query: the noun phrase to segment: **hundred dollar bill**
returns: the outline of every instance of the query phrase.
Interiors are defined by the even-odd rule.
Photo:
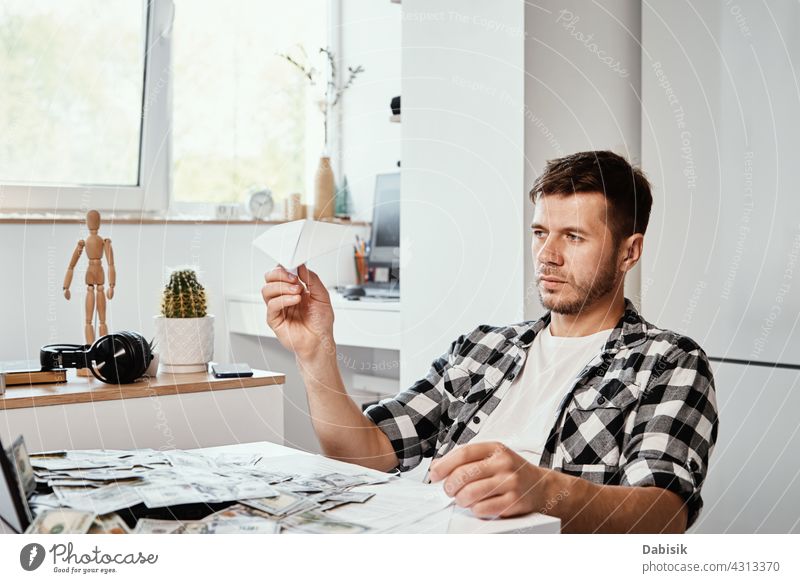
[[[29,495],[33,493],[36,487],[36,482],[33,468],[25,444],[23,436],[21,434],[14,442],[11,447],[12,458],[18,474],[19,479],[23,487],[25,494]]]
[[[348,491],[344,492],[339,492],[325,496],[325,500],[330,501],[336,501],[346,503],[354,502],[355,503],[363,503],[367,501],[376,494],[373,492],[365,492]]]
[[[279,532],[280,526],[276,520],[271,520],[266,518],[250,517],[236,517],[234,518],[223,518],[210,521],[206,520],[186,522],[172,533],[176,534],[275,534]]]
[[[31,457],[30,462],[33,467],[38,470],[49,470],[51,471],[64,470],[97,469],[97,468],[112,467],[107,461],[86,461],[77,459],[73,459],[68,456],[66,457]]]
[[[278,497],[280,493],[274,488],[267,484],[251,480],[238,483],[231,486],[232,492],[232,499],[238,500],[247,499],[269,498]]]
[[[29,503],[31,509],[34,513],[38,513],[39,510],[46,508],[58,508],[62,506],[60,499],[54,494],[35,494],[30,498]]]
[[[61,498],[62,503],[70,508],[94,512],[101,515],[132,507],[143,501],[135,488],[112,485]]]
[[[87,489],[100,487],[105,485],[107,483],[89,480],[62,479],[57,478],[55,479],[48,479],[46,483],[55,491],[55,487],[79,488],[79,487]]]
[[[326,534],[356,534],[365,532],[369,529],[365,526],[353,523],[333,519],[323,513],[315,511],[307,511],[302,513],[293,515],[285,519],[282,525],[289,530],[295,530],[309,533]]]
[[[282,517],[298,511],[307,509],[316,505],[313,501],[288,492],[280,492],[277,497],[241,500],[241,503],[256,509],[277,517]]]
[[[106,469],[66,471],[60,475],[73,479],[78,479],[109,482],[126,481],[137,481],[141,480],[146,476],[145,472],[140,471],[105,468]]]
[[[170,534],[182,526],[182,523],[178,521],[164,520],[142,518],[137,521],[136,526],[133,531],[133,534]]]
[[[105,515],[97,516],[87,534],[129,534],[130,530],[128,526],[122,518],[115,513]]]
[[[289,482],[282,484],[281,487],[285,490],[301,493],[315,493],[326,492],[334,490],[336,488],[332,484],[321,479],[313,478],[296,478]]]
[[[26,531],[26,534],[86,534],[91,527],[96,515],[94,512],[90,512],[72,509],[53,509],[46,510],[39,514]]]
[[[246,505],[239,503],[240,504],[235,504],[224,509],[211,514],[204,518],[203,520],[210,521],[225,518],[256,517],[271,519],[273,519],[273,516],[269,514]]]
[[[206,493],[198,491],[192,484],[180,483],[159,483],[135,488],[145,505],[149,508],[157,508],[175,505],[203,502],[206,502]]]
[[[344,488],[356,486],[369,483],[370,479],[368,476],[362,475],[348,475],[337,473],[330,474],[319,476],[319,478],[339,488]]]

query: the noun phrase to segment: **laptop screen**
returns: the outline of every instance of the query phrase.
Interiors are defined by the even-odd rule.
[[[24,532],[31,523],[31,517],[26,497],[16,471],[15,466],[8,457],[6,449],[0,440],[0,518],[13,530],[18,533]]]

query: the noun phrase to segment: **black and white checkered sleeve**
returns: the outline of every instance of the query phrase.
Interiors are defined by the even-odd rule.
[[[676,347],[668,352],[655,367],[653,376],[640,399],[629,441],[623,450],[620,462],[621,486],[656,486],[675,492],[684,500],[688,510],[687,528],[695,522],[702,507],[701,488],[707,472],[709,459],[717,438],[718,418],[713,376],[705,353],[690,340],[682,338]]]
[[[452,363],[466,336],[461,336],[451,344],[449,350],[432,363],[426,376],[404,391],[393,397],[385,399],[367,409],[364,414],[378,426],[388,437],[399,460],[398,471],[408,471],[417,466],[423,458],[433,455],[441,424],[442,416],[449,406],[451,396],[446,390],[444,376],[446,370]]]

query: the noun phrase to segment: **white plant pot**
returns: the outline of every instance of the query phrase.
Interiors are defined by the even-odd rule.
[[[208,315],[202,318],[167,318],[163,316],[154,316],[157,342],[156,349],[159,353],[161,372],[174,373],[207,372],[208,364],[213,359],[214,336],[214,315]]]

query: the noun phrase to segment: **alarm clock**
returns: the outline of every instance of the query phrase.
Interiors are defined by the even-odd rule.
[[[249,195],[248,206],[250,215],[255,219],[261,220],[265,220],[272,214],[274,207],[274,201],[272,195],[272,191],[268,188],[252,189]]]

